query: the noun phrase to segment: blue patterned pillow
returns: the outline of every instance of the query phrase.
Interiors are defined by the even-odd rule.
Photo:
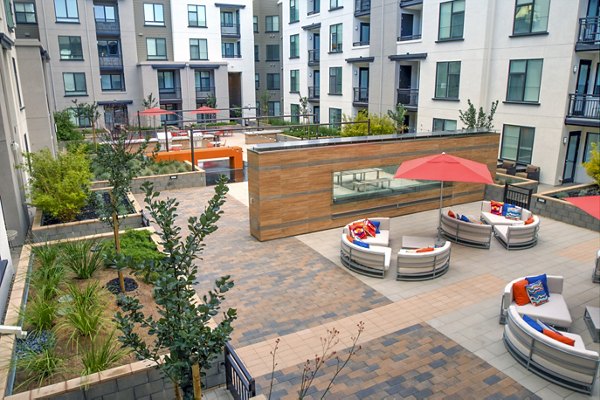
[[[537,281],[541,281],[544,288],[548,297],[551,295],[548,287],[547,280],[547,275],[545,274],[539,274],[541,275],[527,277],[525,278],[529,284],[535,283]]]
[[[536,282],[526,286],[526,291],[531,303],[535,306],[539,306],[549,301],[548,297],[541,281],[536,281]]]

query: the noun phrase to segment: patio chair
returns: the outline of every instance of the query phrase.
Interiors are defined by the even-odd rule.
[[[516,165],[515,161],[503,160],[501,166],[497,168],[497,172],[500,173],[510,175],[515,175],[516,173]]]
[[[539,180],[540,171],[540,167],[538,166],[531,165],[527,165],[525,172],[520,172],[516,173],[516,177],[517,176],[525,178],[532,180]]]

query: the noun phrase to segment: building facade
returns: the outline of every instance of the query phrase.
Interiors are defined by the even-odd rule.
[[[541,167],[541,182],[552,184],[589,181],[580,163],[588,158],[591,144],[599,141],[600,97],[598,0],[567,2],[543,0],[520,0],[516,2],[493,0],[483,2],[468,0],[330,0],[324,4],[318,1],[284,0],[282,5],[284,98],[284,113],[298,114],[298,97],[308,95],[312,112],[319,121],[335,124],[343,115],[354,116],[362,109],[383,115],[400,103],[408,110],[406,123],[412,131],[448,130],[461,129],[459,110],[467,110],[467,100],[488,110],[492,101],[499,100],[493,127],[503,133],[498,157]]]

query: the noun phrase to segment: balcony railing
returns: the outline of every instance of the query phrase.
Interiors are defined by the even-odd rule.
[[[175,88],[159,88],[159,98],[161,101],[164,100],[181,100],[181,90],[180,86]]]
[[[369,40],[361,40],[363,41],[354,42],[353,45],[354,47],[361,46],[366,46],[370,44]]]
[[[240,25],[236,23],[221,23],[221,36],[232,37],[240,37]]]
[[[320,61],[320,50],[318,49],[310,49],[312,50],[308,50],[308,65],[318,65]]]
[[[206,99],[210,97],[214,97],[215,95],[215,87],[197,87],[195,88],[196,94],[196,99]]]
[[[397,98],[397,103],[401,104],[408,108],[416,108],[418,105],[418,94],[419,90],[410,88],[400,88],[396,90],[398,95]]]
[[[405,41],[421,39],[422,35],[420,34],[412,34],[414,35],[409,35],[399,36],[397,39],[397,41]]]
[[[318,86],[309,86],[308,89],[308,99],[311,100],[316,100],[320,99],[320,87]]]
[[[354,87],[353,90],[353,103],[360,103],[367,104],[368,102],[368,87]]]
[[[578,40],[576,46],[576,50],[584,50],[589,47],[596,49],[600,46],[600,17],[589,17],[585,18],[581,18],[579,21],[579,31]]]
[[[359,16],[366,15],[370,14],[371,5],[371,1],[369,0],[355,0],[355,16]]]
[[[586,119],[595,121],[597,125],[600,124],[600,95],[586,94],[569,94],[569,106],[567,114],[567,118]]]
[[[123,65],[121,56],[120,55],[118,56],[99,56],[99,67],[102,69],[122,69]]]
[[[225,58],[241,58],[241,54],[225,53],[227,54],[222,54],[222,57]]]
[[[120,35],[120,28],[119,21],[95,21],[97,35]]]

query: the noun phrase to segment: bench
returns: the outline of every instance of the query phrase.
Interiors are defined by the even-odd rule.
[[[391,260],[391,248],[383,246],[371,245],[367,248],[351,243],[347,238],[347,236],[344,232],[341,236],[341,249],[340,256],[342,264],[352,271],[363,275],[380,278],[385,277],[385,274],[389,268]]]
[[[373,179],[361,181],[352,181],[353,190],[361,191],[361,188],[363,189],[362,191],[366,191],[367,187],[379,188],[384,189],[387,182],[387,188],[389,188],[391,180],[390,178],[380,178],[376,179]]]
[[[451,243],[447,240],[442,247],[436,248],[432,251],[428,252],[417,253],[416,250],[402,249],[397,253],[397,273],[396,280],[426,280],[436,278],[446,273],[449,268],[451,249]]]
[[[442,212],[440,228],[440,234],[449,240],[461,244],[473,247],[484,248],[489,248],[490,246],[492,233],[492,226],[483,224],[467,222],[448,216],[446,211]]]

